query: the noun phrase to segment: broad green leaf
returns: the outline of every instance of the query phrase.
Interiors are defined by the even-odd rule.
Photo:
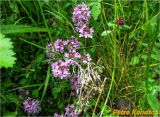
[[[160,61],[160,55],[158,54],[151,54],[151,58],[155,59],[156,60]]]
[[[12,67],[15,62],[16,58],[14,56],[15,54],[12,49],[13,47],[11,40],[9,38],[5,38],[5,36],[1,34],[0,35],[0,67],[7,67],[5,68],[10,67]]]
[[[152,109],[155,110],[160,110],[160,104],[156,96],[151,94],[148,94],[147,97],[148,102]]]
[[[97,20],[98,17],[101,12],[101,4],[98,2],[96,3],[92,6],[91,12],[92,10],[92,15],[95,21],[96,20]]]
[[[2,34],[6,34],[21,33],[36,32],[47,32],[47,29],[45,28],[34,27],[27,25],[14,25],[10,24],[12,25],[1,25],[1,32]]]

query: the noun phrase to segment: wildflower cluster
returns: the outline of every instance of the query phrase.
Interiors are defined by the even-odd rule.
[[[88,75],[85,77],[81,74],[84,70],[81,68],[81,64],[89,64],[91,60],[91,58],[89,54],[81,54],[77,51],[80,47],[80,43],[76,37],[72,36],[66,40],[64,40],[60,38],[56,39],[54,43],[49,43],[46,47],[46,57],[49,58],[49,64],[51,65],[52,73],[54,77],[58,77],[62,79],[66,78],[70,78],[71,86],[72,90],[76,91],[76,93],[77,97],[82,98],[84,95],[80,92],[85,88],[83,88],[86,84],[85,80],[87,79]],[[89,8],[83,3],[74,8],[73,15],[72,19],[76,28],[76,30],[81,34],[78,36],[88,38],[92,38],[93,34],[93,28],[89,28],[88,24],[91,16],[91,12]],[[40,106],[39,101],[35,99],[28,97],[23,103],[23,107],[25,112],[29,115],[34,115],[39,113],[41,109]],[[75,109],[74,105],[68,105],[65,110],[65,114],[64,115],[60,115],[56,113],[55,112],[54,117],[78,117],[79,110]],[[74,74],[71,74],[70,69],[73,66],[77,66],[76,68],[80,70],[77,76],[77,74],[75,74],[74,68],[73,70]],[[89,74],[90,72],[89,70],[88,73],[90,77],[95,74]],[[85,70],[84,75],[87,74],[87,70],[86,72]]]
[[[39,101],[31,98],[29,96],[28,99],[26,99],[23,103],[23,107],[25,112],[30,115],[38,114],[41,109],[40,106]]]
[[[73,13],[72,19],[76,28],[76,32],[77,31],[81,34],[78,36],[88,38],[92,38],[94,30],[88,26],[89,21],[91,16],[91,12],[89,8],[88,8],[86,4],[82,3],[83,4],[78,5],[74,8]]]
[[[75,91],[75,94],[79,100],[77,104],[76,106],[82,108],[85,106],[84,103],[87,103],[90,98],[99,91],[99,88],[101,84],[98,74],[92,67],[91,63],[90,65],[91,58],[89,54],[84,54],[84,55],[79,53],[78,50],[80,48],[80,44],[77,38],[73,36],[72,35],[69,39],[65,40],[63,40],[59,38],[53,43],[54,44],[50,43],[46,46],[46,56],[52,61],[48,63],[50,63],[52,68],[52,73],[54,77],[58,77],[62,79],[66,78],[70,78],[71,86],[72,90]],[[89,8],[83,3],[79,5],[77,5],[74,9],[72,19],[76,28],[76,30],[81,34],[78,36],[88,38],[92,38],[93,34],[93,28],[89,28],[88,24],[91,16],[91,12]],[[68,105],[65,110],[65,114],[64,115],[60,115],[56,113],[55,112],[54,117],[78,117],[78,114],[80,109],[76,110],[74,106],[75,105]],[[71,75],[70,69],[71,71],[70,66],[76,66],[78,67],[73,67],[73,72]],[[82,62],[87,67],[86,69],[82,67]],[[74,68],[76,68],[76,74]],[[84,93],[81,91],[85,91]]]
[[[79,41],[73,36],[71,37],[67,40],[63,40],[58,38],[54,43],[54,44],[49,43],[46,47],[46,56],[51,59],[56,58],[59,54],[64,57],[63,58],[59,60],[52,62],[50,62],[52,69],[52,73],[54,77],[60,77],[62,79],[70,77],[70,72],[69,70],[70,66],[76,65],[77,63],[81,61],[81,62],[86,63],[90,61],[91,61],[91,59],[89,55],[90,54],[82,55],[76,50],[79,49],[80,45]]]

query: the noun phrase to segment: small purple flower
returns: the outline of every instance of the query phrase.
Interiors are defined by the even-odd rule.
[[[66,62],[68,66],[75,65],[79,64],[75,61],[71,59],[66,59]]]
[[[72,19],[76,28],[76,32],[77,30],[80,34],[80,37],[91,38],[92,38],[93,32],[94,32],[93,28],[90,28],[87,26],[90,18],[91,16],[91,12],[89,8],[88,8],[86,4],[83,3],[79,5],[74,8],[73,13]]]
[[[74,24],[77,32],[79,32],[80,29],[85,25],[86,25],[83,21],[79,21],[75,24]]]
[[[81,55],[81,59],[83,63],[87,63],[91,61],[92,60],[89,54],[85,54],[87,55]]]
[[[55,112],[54,117],[66,117],[64,115],[60,115],[56,113]]]
[[[93,28],[90,28],[85,25],[83,25],[83,26],[79,31],[80,34],[79,37],[92,38],[93,36],[93,32],[94,32]]]
[[[52,63],[51,64],[53,76],[58,77],[62,78],[61,79],[69,77],[70,74],[68,64],[67,62],[60,60],[57,61]]]
[[[46,47],[46,56],[49,58],[55,58],[55,57],[54,50],[55,52],[53,44],[49,43]]]
[[[67,48],[69,51],[74,49],[75,50],[79,48],[80,46],[80,44],[77,38],[73,36],[72,37],[71,36],[69,40],[67,40]]]
[[[83,21],[83,23],[87,23],[85,22],[89,21],[91,15],[91,11],[90,10],[87,6],[87,5],[83,3],[78,5],[74,8],[73,13],[72,19],[75,24],[78,24],[79,21]]]
[[[63,53],[64,51],[64,49],[66,45],[65,41],[64,41],[61,39],[57,39],[54,43],[54,47],[57,53],[58,52]]]
[[[28,99],[23,102],[23,105],[24,111],[30,115],[34,114],[32,115],[37,114],[41,111],[39,110],[41,110],[40,105],[38,100],[33,99],[29,97],[28,98]]]
[[[72,78],[71,78],[70,82],[71,80],[71,86],[72,90],[76,90],[75,91],[79,88],[80,88],[81,84],[78,82],[78,78],[80,77],[76,76]]]
[[[80,52],[79,54],[76,50],[72,50],[67,53],[64,53],[64,56],[67,58],[75,59],[76,61],[76,59],[81,57]]]
[[[69,105],[68,105],[65,110],[66,112],[65,111],[65,116],[70,117],[78,117],[78,112],[75,108],[73,104]]]

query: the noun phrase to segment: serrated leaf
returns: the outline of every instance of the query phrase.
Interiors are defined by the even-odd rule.
[[[0,67],[7,67],[5,68],[10,67],[12,67],[15,62],[16,58],[14,56],[15,54],[12,49],[13,49],[13,46],[11,40],[9,38],[5,38],[5,36],[1,34],[0,35]]]
[[[92,12],[92,15],[95,21],[96,20],[97,20],[98,17],[101,12],[101,4],[99,2],[95,3],[92,7],[92,11],[91,9]]]

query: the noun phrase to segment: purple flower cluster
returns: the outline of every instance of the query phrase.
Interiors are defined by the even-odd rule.
[[[80,45],[79,41],[73,36],[71,37],[67,40],[57,39],[54,43],[54,44],[49,43],[46,47],[46,56],[51,59],[56,57],[58,55],[56,55],[57,53],[65,55],[64,56],[64,60],[58,60],[54,62],[50,62],[52,68],[52,72],[54,77],[60,77],[61,79],[69,77],[70,75],[69,67],[73,65],[75,65],[79,62],[77,61],[83,61],[81,62],[86,63],[90,61],[91,60],[89,54],[85,55],[81,55],[78,51],[77,53],[77,49],[79,49]]]
[[[41,109],[40,106],[39,101],[32,98],[28,97],[28,99],[26,99],[23,103],[23,105],[24,111],[30,115],[38,114],[39,113]]]
[[[69,77],[70,73],[69,71],[69,67],[70,65],[74,65],[77,63],[75,61],[71,60],[61,61],[63,60],[58,60],[58,61],[51,63],[52,70],[52,74],[53,72],[54,77],[60,77],[61,79]]]
[[[70,51],[66,53],[64,53],[64,56],[67,58],[74,59],[75,60],[79,58],[81,58],[80,52],[79,54],[77,51],[73,50],[71,51]]]
[[[54,44],[54,45],[56,52],[63,53],[66,45],[67,45],[66,41],[64,41],[61,39],[57,39]]]
[[[66,41],[67,48],[70,52],[70,50],[75,50],[79,48],[80,46],[80,44],[78,40],[76,40],[78,39],[73,36],[72,36],[69,38],[70,39]]]
[[[89,8],[88,8],[86,4],[83,3],[78,5],[74,8],[73,12],[72,19],[76,28],[76,30],[81,34],[78,36],[88,38],[92,38],[94,30],[88,26],[88,22],[89,22],[91,16],[91,12]]]

